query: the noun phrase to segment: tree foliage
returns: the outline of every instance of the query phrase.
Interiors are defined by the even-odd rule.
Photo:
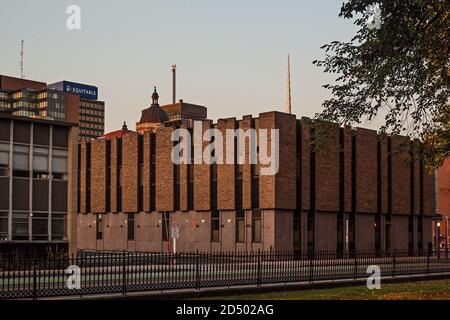
[[[425,159],[427,164],[432,167],[439,166],[445,158],[450,157],[450,105],[450,0],[349,0],[343,4],[339,16],[345,19],[351,19],[358,28],[356,35],[348,42],[334,41],[323,46],[325,53],[324,60],[312,62],[328,73],[337,74],[336,82],[323,86],[331,91],[332,97],[323,103],[324,110],[318,117],[319,119],[354,125],[366,120],[370,121],[385,117],[380,131],[395,134],[403,134],[415,138],[421,138],[428,146]],[[378,25],[373,26],[374,13],[368,8],[379,8]]]

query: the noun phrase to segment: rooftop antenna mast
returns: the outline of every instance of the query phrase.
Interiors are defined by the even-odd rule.
[[[20,55],[21,59],[20,65],[21,79],[23,79],[25,78],[24,73],[24,40],[21,40],[21,51]]]
[[[176,102],[176,73],[177,65],[175,64],[173,65],[172,66],[173,82],[173,104],[177,103]]]
[[[291,72],[290,59],[290,55],[288,55],[288,68],[287,81],[287,85],[286,104],[286,113],[292,114],[291,101]]]

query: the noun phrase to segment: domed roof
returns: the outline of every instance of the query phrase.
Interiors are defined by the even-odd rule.
[[[158,101],[159,97],[155,86],[154,92],[152,96],[152,104],[149,108],[142,111],[142,115],[139,124],[145,123],[163,123],[170,120],[169,119],[167,112],[160,107]]]

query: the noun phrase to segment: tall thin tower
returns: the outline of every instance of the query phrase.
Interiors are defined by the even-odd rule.
[[[20,66],[20,71],[21,77],[23,80],[25,76],[24,75],[24,40],[21,40],[21,50],[20,55],[21,59]]]
[[[175,64],[173,65],[172,66],[173,83],[173,104],[177,103],[176,102],[176,71],[177,65]]]
[[[288,55],[288,67],[287,80],[287,84],[286,103],[286,113],[292,114],[291,97],[291,72],[290,59],[290,55]]]

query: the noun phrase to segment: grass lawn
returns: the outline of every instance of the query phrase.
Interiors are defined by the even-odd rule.
[[[380,290],[369,290],[364,286],[347,287],[328,289],[320,289],[314,290],[308,289],[301,291],[292,291],[274,292],[258,294],[253,294],[216,297],[200,298],[206,300],[210,299],[241,300],[450,300],[450,279],[448,280],[441,280],[417,282],[392,284],[382,284]]]

